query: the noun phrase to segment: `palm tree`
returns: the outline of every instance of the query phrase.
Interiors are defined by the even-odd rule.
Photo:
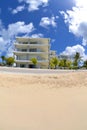
[[[63,67],[66,68],[67,66],[67,61],[64,57],[63,61],[64,65]]]
[[[85,62],[84,60],[83,67],[85,67],[87,70],[87,59]]]
[[[32,58],[31,60],[34,65],[35,69],[37,64],[37,59],[36,58]]]
[[[75,54],[74,59],[78,61],[79,59],[80,61],[81,56],[80,58],[80,53],[79,52],[75,52],[77,53]]]
[[[2,64],[5,64],[6,58],[6,57],[2,55],[1,57],[2,61]]]
[[[61,59],[59,62],[59,67],[62,68],[63,66],[64,70],[66,68],[70,69],[71,67],[72,62],[69,60],[65,59]]]
[[[78,52],[77,51],[74,57],[74,61],[73,64],[74,68],[76,68],[77,69],[79,65],[79,63],[81,59],[80,53]]]

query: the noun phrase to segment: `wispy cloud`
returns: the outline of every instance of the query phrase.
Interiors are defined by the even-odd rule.
[[[23,6],[18,6],[17,8],[12,10],[11,8],[12,14],[17,14],[19,12],[23,11],[25,9],[25,5],[21,5]]]
[[[56,40],[55,39],[51,39],[51,43],[54,43]]]
[[[37,33],[39,34],[32,34],[31,37],[34,38],[41,38],[45,36],[41,33]]]
[[[27,34],[23,35],[23,37],[27,37],[34,38],[41,38],[45,36],[41,33],[32,33],[34,34],[29,34],[31,35]]]
[[[18,0],[20,3],[23,2],[27,4],[28,6],[28,11],[32,11],[39,10],[39,7],[42,6],[43,7],[48,5],[49,0]]]

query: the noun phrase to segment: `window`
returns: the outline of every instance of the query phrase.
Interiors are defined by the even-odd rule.
[[[27,56],[25,55],[21,55],[23,56],[19,56],[19,60],[27,60]]]
[[[37,42],[30,42],[30,44],[37,44]]]
[[[20,64],[20,67],[23,68],[25,67],[25,64]]]
[[[27,67],[31,68],[35,68],[35,65],[31,64]]]
[[[27,49],[23,49],[20,51],[24,52],[27,52]]]
[[[35,48],[33,48],[28,50],[31,52],[37,52],[37,49]]]
[[[23,42],[23,44],[28,44],[28,42]]]

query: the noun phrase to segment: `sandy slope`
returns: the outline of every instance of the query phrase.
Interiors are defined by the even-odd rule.
[[[0,74],[0,130],[87,130],[87,78],[87,72],[70,72],[72,73],[67,73],[48,75],[37,75],[7,74]]]
[[[74,72],[76,71],[72,72],[67,73],[67,72],[56,74],[42,74],[42,75],[40,74],[36,75],[38,74],[33,75],[35,74],[27,75],[29,74],[10,74],[12,73],[8,74],[10,73],[3,74],[5,73],[1,74],[0,75],[0,87],[21,87],[19,86],[23,87],[26,86],[24,87],[28,87],[30,88],[31,86],[38,87],[40,86],[41,89],[42,87],[49,88],[55,88],[64,87],[62,88],[69,87],[84,87],[82,86],[86,87],[87,85],[87,72]]]

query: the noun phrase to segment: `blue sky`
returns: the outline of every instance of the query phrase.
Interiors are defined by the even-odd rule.
[[[86,8],[87,2],[84,1],[86,0],[11,0],[5,1],[7,0],[4,0],[0,1],[0,55],[4,55],[11,56],[14,49],[13,43],[14,43],[16,35],[17,36],[32,37],[36,38],[37,37],[51,38],[51,49],[57,51],[57,54],[72,55],[76,53],[78,50],[85,60],[87,57],[86,53],[87,53],[86,49],[87,43],[87,21],[86,14],[87,10]]]

